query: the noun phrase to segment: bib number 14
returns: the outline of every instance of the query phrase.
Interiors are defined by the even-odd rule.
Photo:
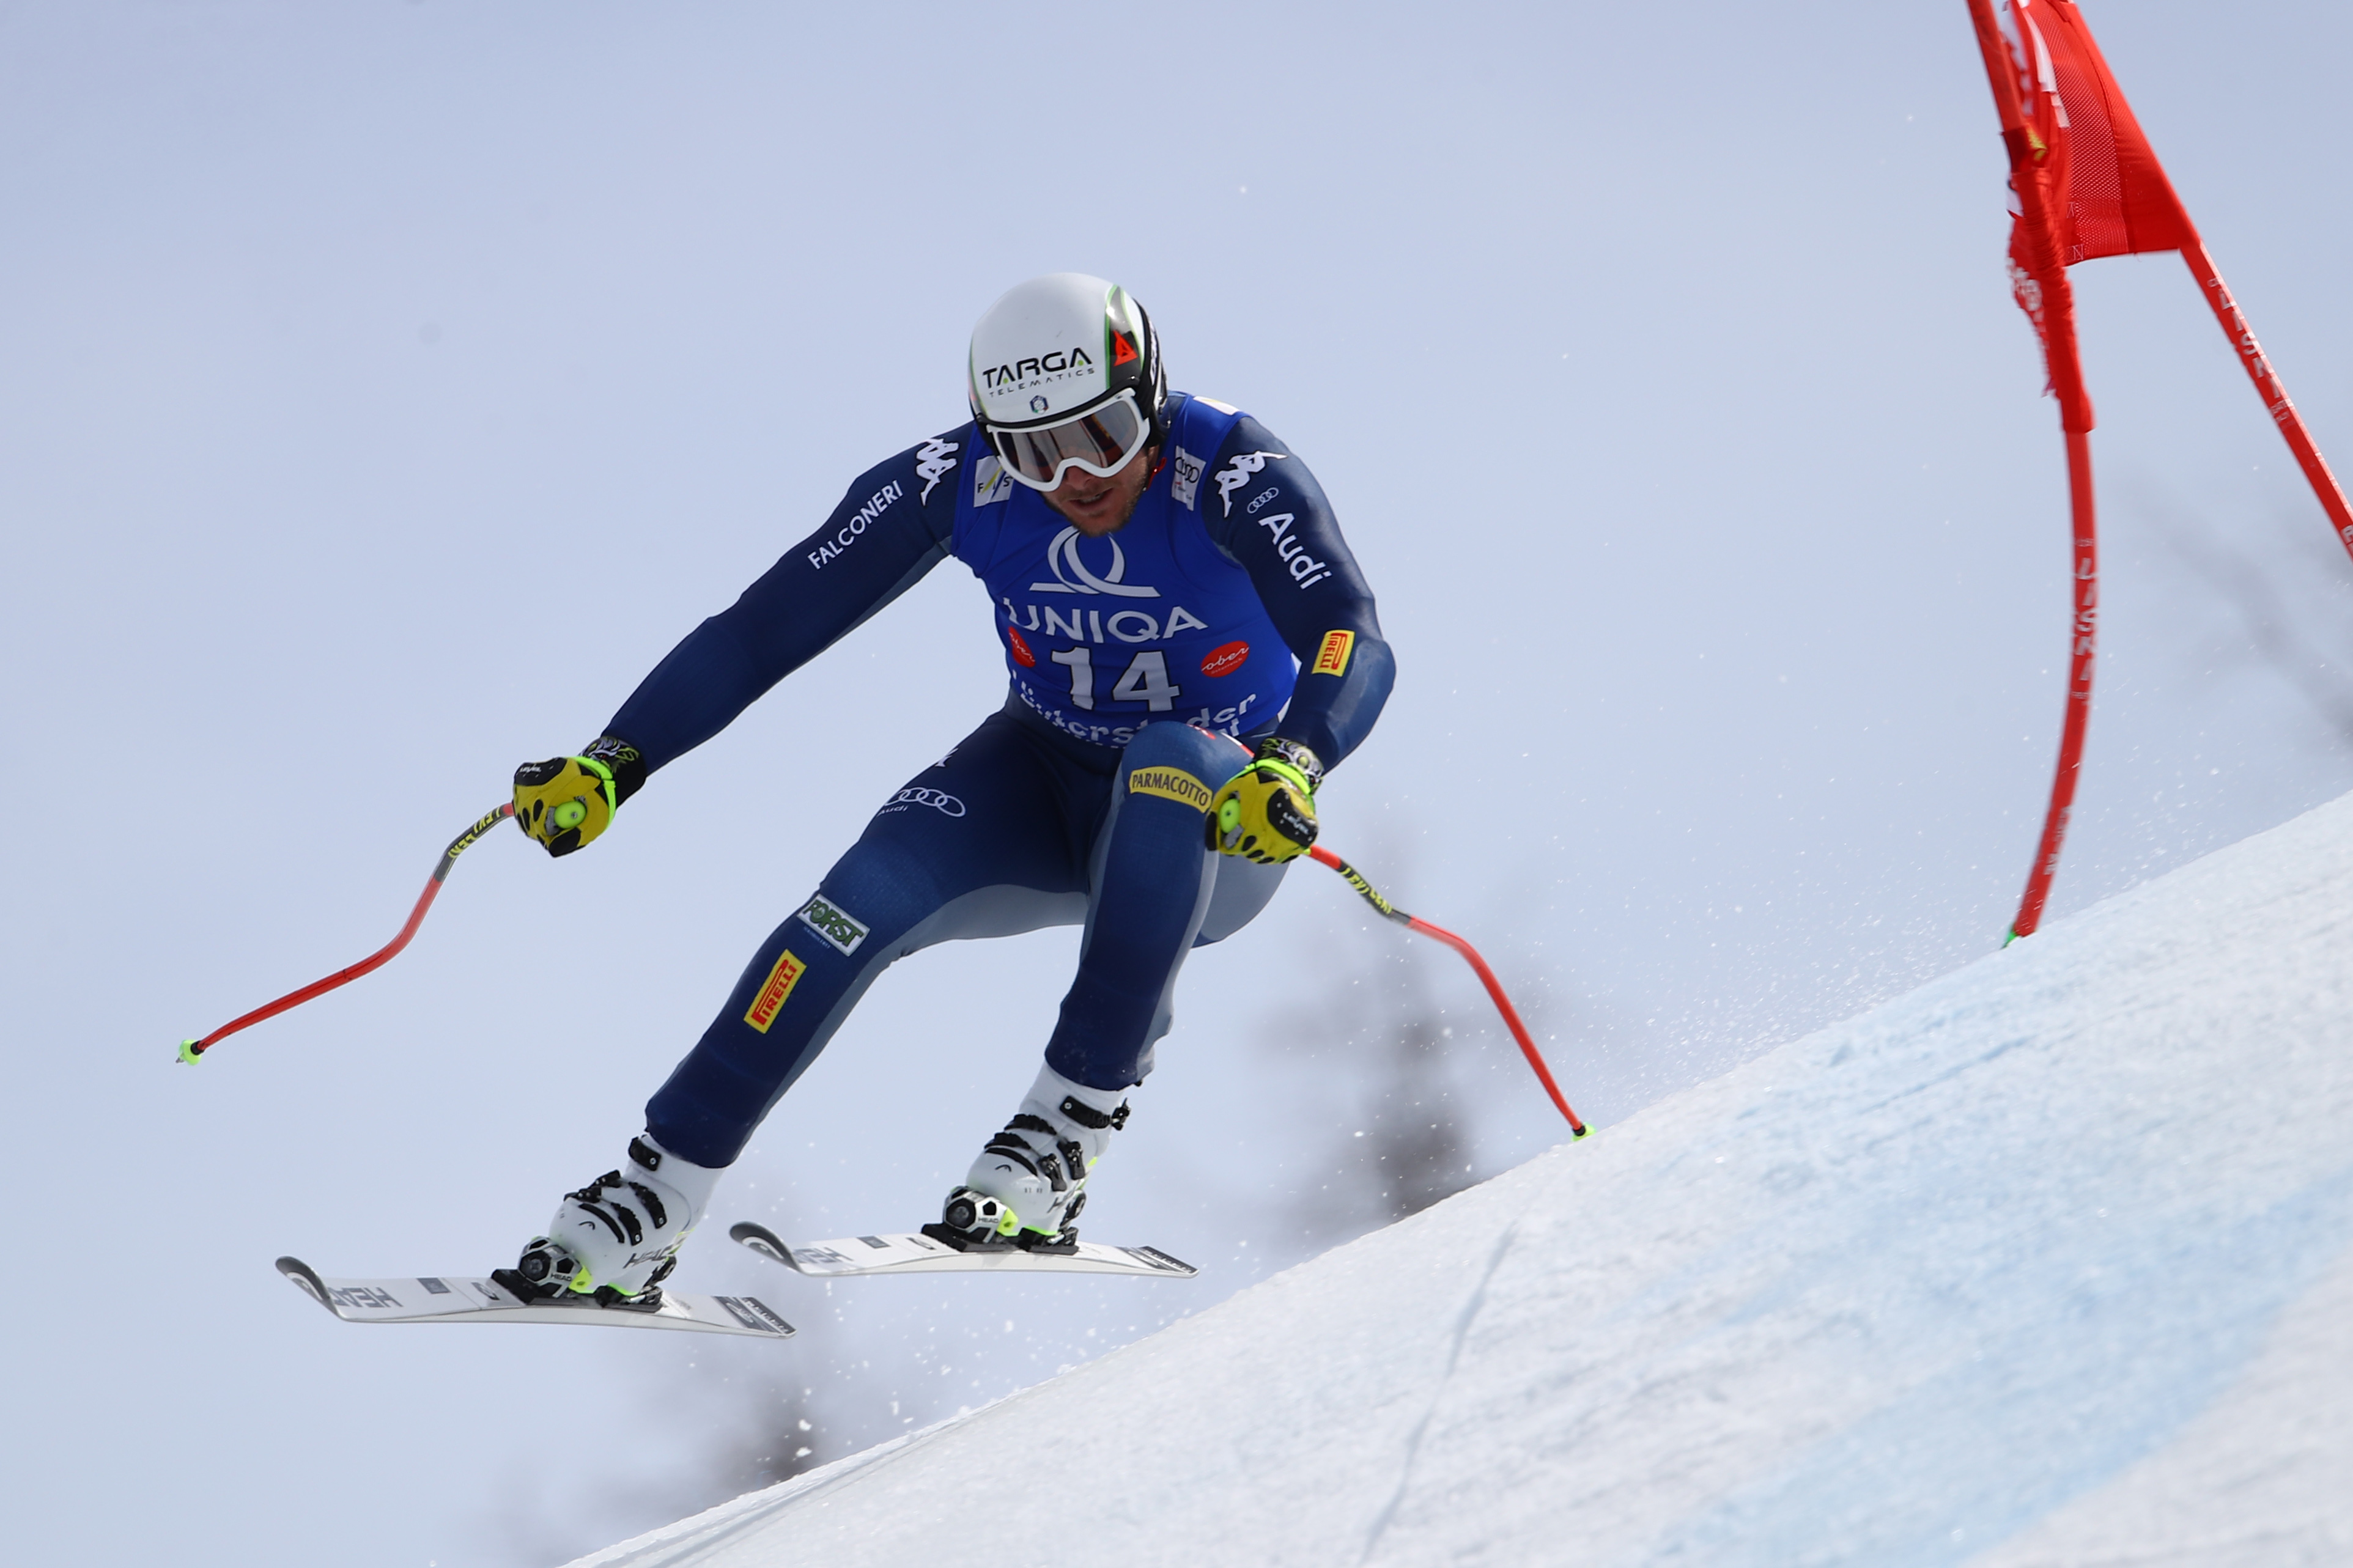
[[[1164,651],[1147,648],[1135,654],[1125,671],[1118,677],[1109,694],[1114,700],[1145,702],[1150,712],[1167,712],[1181,696],[1181,689],[1170,682]],[[1051,654],[1051,660],[1071,671],[1071,700],[1075,707],[1091,711],[1095,704],[1091,647],[1081,646]]]

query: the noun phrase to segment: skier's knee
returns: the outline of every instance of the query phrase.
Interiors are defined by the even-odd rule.
[[[1249,924],[1264,910],[1280,886],[1288,868],[1288,864],[1263,865],[1229,857],[1216,857],[1216,885],[1193,947],[1206,946],[1223,940]]]
[[[1248,761],[1248,753],[1226,737],[1207,732],[1189,724],[1166,721],[1146,725],[1124,749],[1122,759],[1124,768],[1131,772],[1139,768],[1176,768],[1213,791]]]

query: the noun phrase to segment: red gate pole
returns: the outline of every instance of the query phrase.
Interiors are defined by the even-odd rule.
[[[2018,913],[2004,939],[2004,945],[2038,929],[2072,815],[2091,704],[2096,639],[2097,552],[2093,479],[2087,431],[2066,431],[2074,559],[2074,611],[2070,654],[2070,678],[2057,764],[2046,819]]]
[[[2042,832],[2017,914],[2003,944],[2032,933],[2040,924],[2072,814],[2090,708],[2096,641],[2097,555],[2093,473],[2088,437],[2095,423],[2083,378],[2073,321],[2072,288],[2058,241],[2060,229],[2052,184],[2064,178],[2066,149],[2038,135],[2026,110],[2018,68],[1995,15],[1993,0],[1968,0],[2011,167],[2011,185],[2020,205],[2011,247],[2014,291],[2035,325],[2044,351],[2050,390],[2060,405],[2070,481],[2073,614],[2070,636],[2070,673],[2058,759]]]
[[[2206,300],[2322,505],[2343,546],[2353,554],[2353,512],[2338,483],[2312,440],[2284,387],[2260,346],[2247,321],[2200,241],[2194,238],[2179,252]]]

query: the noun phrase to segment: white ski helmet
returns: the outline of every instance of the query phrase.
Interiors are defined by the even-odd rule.
[[[1057,272],[1019,284],[989,307],[974,331],[968,363],[968,393],[975,418],[1009,476],[1034,489],[1052,490],[1071,466],[1103,479],[1117,474],[1160,437],[1166,386],[1155,334],[1143,308],[1115,283],[1083,274]]]

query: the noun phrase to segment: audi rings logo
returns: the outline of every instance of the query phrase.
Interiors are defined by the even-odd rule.
[[[883,809],[887,812],[913,805],[929,806],[950,817],[964,817],[966,814],[966,806],[959,798],[942,791],[926,787],[909,787],[899,790]]]
[[[1123,585],[1125,568],[1124,553],[1116,539],[1105,539],[1112,551],[1109,570],[1100,578],[1089,570],[1080,555],[1081,533],[1073,525],[1058,533],[1048,548],[1048,562],[1058,581],[1032,583],[1031,592],[1113,595],[1135,598],[1159,598],[1159,592],[1151,586]]]

